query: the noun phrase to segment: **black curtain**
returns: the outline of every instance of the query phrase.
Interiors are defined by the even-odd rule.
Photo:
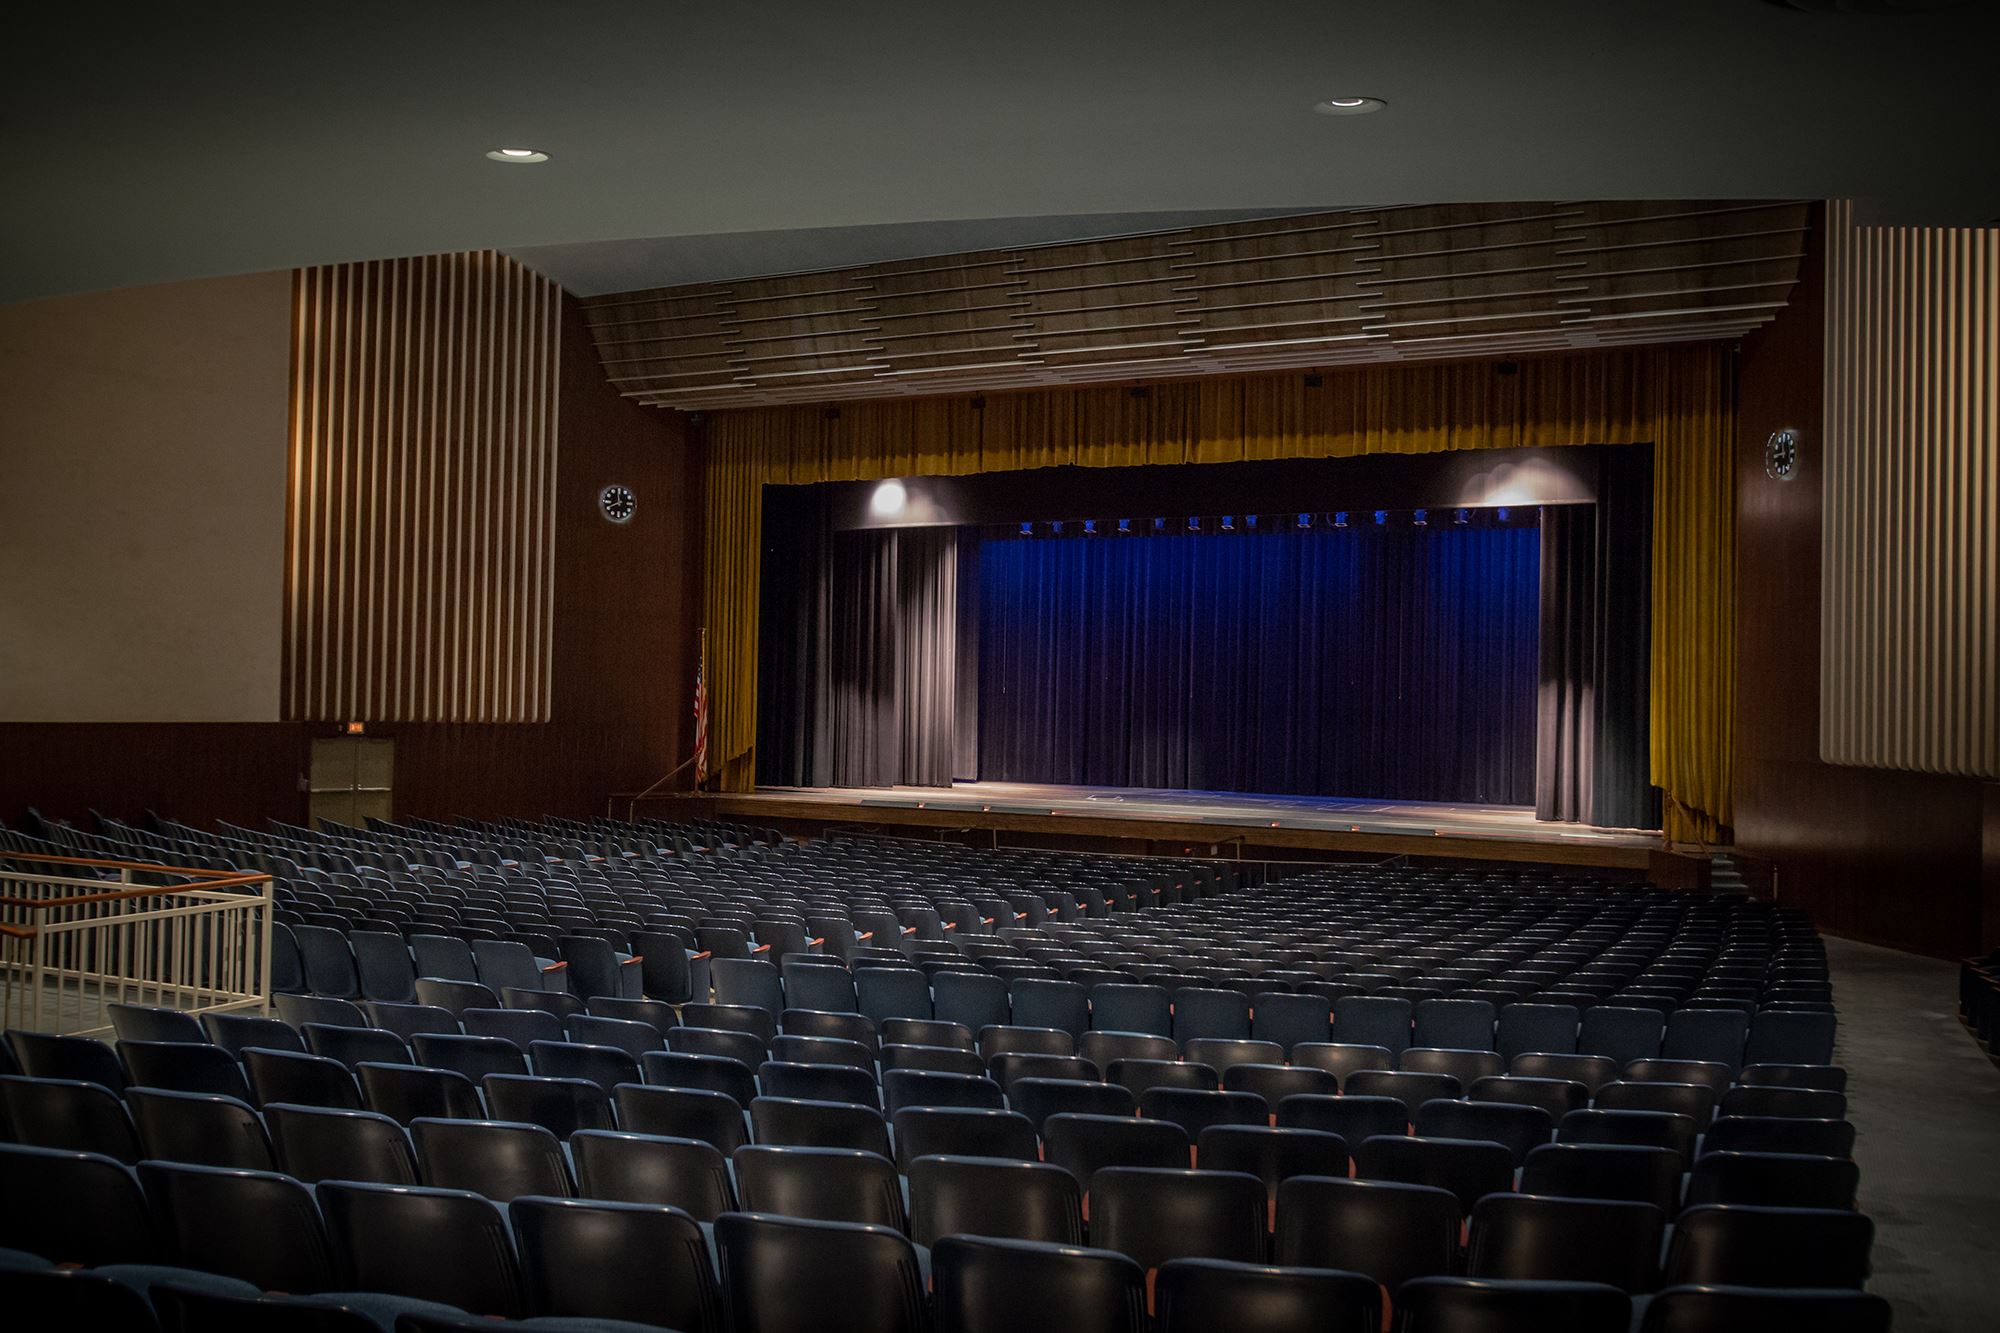
[[[958,542],[951,528],[898,528],[830,532],[822,505],[812,496],[793,494],[767,508],[759,698],[758,780],[766,784],[821,786],[949,785],[955,775],[958,720]]]
[[[1539,537],[1534,526],[1411,526],[1400,524],[1227,533],[988,538],[980,555],[980,775],[997,780],[1527,805],[1533,798]]]
[[[1551,507],[1542,512],[1539,674],[1537,712],[1535,807],[1537,818],[1613,827],[1653,828],[1660,824],[1660,794],[1649,782],[1649,714],[1651,473],[1649,445],[1602,448],[1598,504]]]

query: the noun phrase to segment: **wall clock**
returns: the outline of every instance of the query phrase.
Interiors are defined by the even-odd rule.
[[[1782,429],[1772,433],[1766,441],[1764,453],[1764,464],[1767,475],[1778,480],[1789,480],[1794,478],[1799,464],[1800,443],[1797,433],[1790,429]]]
[[[628,486],[616,483],[603,487],[598,498],[600,510],[605,518],[614,523],[626,523],[631,519],[636,509],[636,496]]]

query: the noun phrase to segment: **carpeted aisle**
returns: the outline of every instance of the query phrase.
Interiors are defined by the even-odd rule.
[[[1857,1129],[1856,1157],[1861,1170],[1860,1207],[1877,1222],[1872,1289],[1894,1302],[1896,1333],[1956,1333],[1994,1326],[1995,1285],[2000,1263],[2000,1071],[1956,1018],[1956,965],[1829,937],[1826,944],[1841,1018],[1835,1057],[1849,1070],[1849,1114]]]

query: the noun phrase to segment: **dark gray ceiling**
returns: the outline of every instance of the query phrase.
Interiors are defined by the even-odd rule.
[[[935,0],[657,0],[651,3],[501,0],[219,0],[210,4],[39,5],[0,41],[0,300],[199,275],[463,248],[566,248],[542,262],[588,287],[633,287],[880,258],[884,237],[928,250],[1098,233],[1106,216],[1283,211],[1419,202],[1584,198],[1860,197],[1880,201],[1887,217],[1966,222],[2000,215],[2000,103],[1988,90],[2000,24],[1994,5],[1886,16],[1809,14],[1754,0]],[[1343,92],[1389,99],[1376,116],[1318,117],[1313,102]],[[483,151],[523,143],[553,155],[538,167],[498,166]],[[913,227],[836,239],[834,228]]]

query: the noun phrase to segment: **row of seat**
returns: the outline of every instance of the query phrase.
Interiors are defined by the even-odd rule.
[[[148,1162],[133,1170],[92,1154],[0,1148],[0,1179],[11,1202],[39,1200],[40,1224],[8,1214],[6,1242],[66,1263],[176,1263],[296,1294],[351,1288],[440,1302],[503,1318],[534,1312],[625,1318],[697,1331],[720,1327],[706,1241],[696,1214],[656,1200],[574,1199],[569,1191],[490,1198],[463,1188],[387,1185]],[[1591,1281],[1628,1295],[1681,1284],[1859,1289],[1866,1275],[1873,1228],[1858,1213],[1707,1205],[1681,1212],[1667,1239],[1665,1215],[1647,1205],[1524,1195],[1489,1195],[1470,1212],[1469,1244],[1459,1247],[1463,1211],[1449,1190],[1306,1175],[1285,1180],[1277,1202],[1279,1267],[1349,1271],[1402,1298],[1411,1280],[1461,1274],[1504,1281]],[[1068,1249],[1083,1242],[1083,1223],[1073,1179],[1054,1166],[980,1158],[925,1157],[912,1181],[914,1204],[942,1222],[923,1246],[883,1219],[821,1219],[793,1207],[814,1190],[813,1171],[838,1170],[846,1155],[816,1150],[768,1150],[753,1160],[799,1164],[783,1178],[750,1186],[755,1170],[742,1174],[753,1217],[804,1238],[876,1237],[865,1246],[920,1273],[966,1237]],[[1089,1241],[1147,1275],[1194,1258],[1264,1266],[1266,1194],[1254,1177],[1211,1170],[1108,1168],[1093,1185]],[[737,1290],[729,1236],[744,1215],[732,1207],[713,1215],[722,1281],[740,1307],[777,1298],[766,1281]],[[481,1150],[460,1125],[438,1151],[461,1158]]]

